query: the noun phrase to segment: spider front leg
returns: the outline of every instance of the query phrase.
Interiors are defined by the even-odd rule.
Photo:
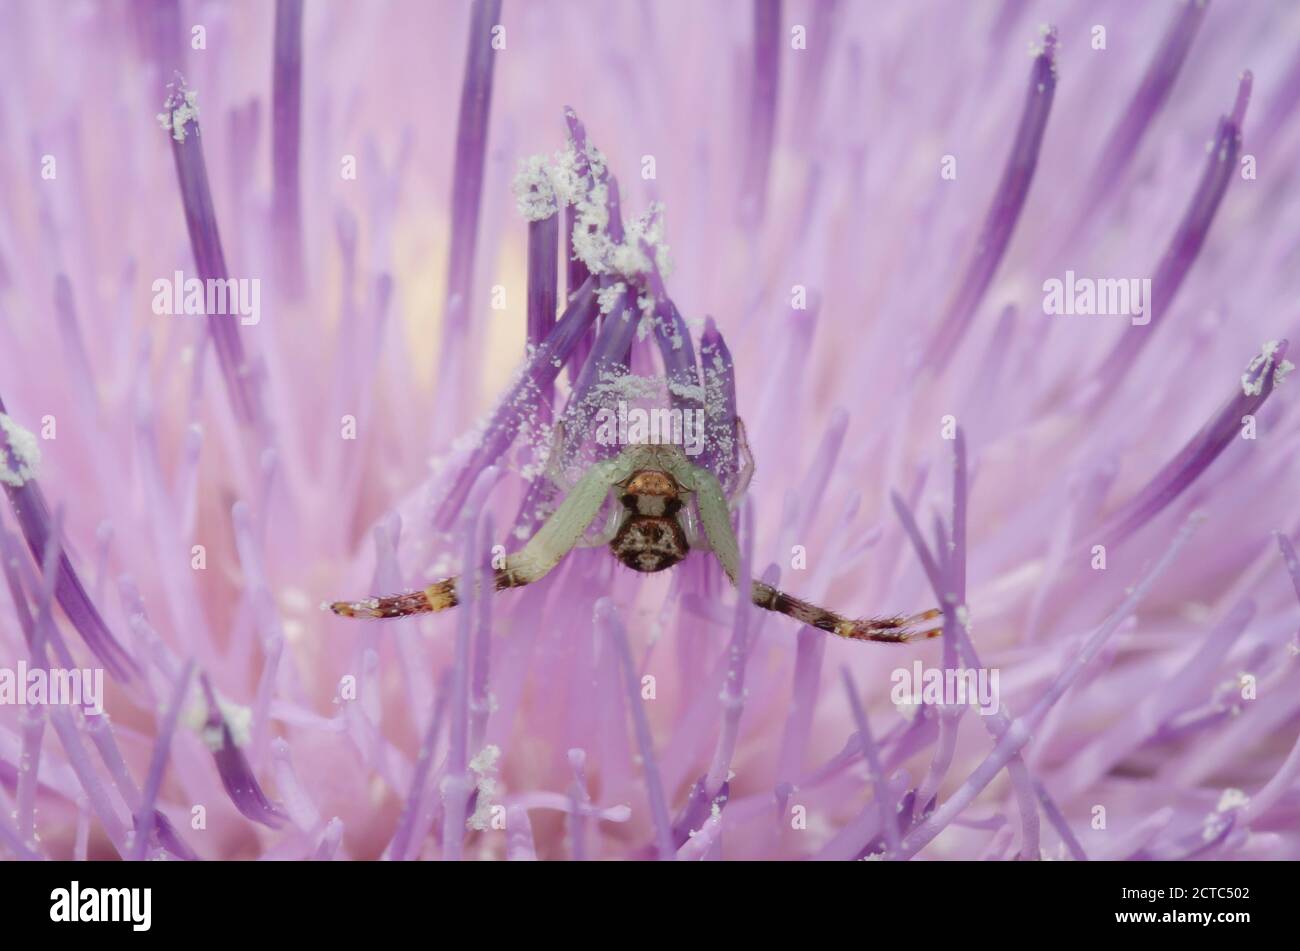
[[[908,617],[897,616],[878,618],[850,619],[782,592],[760,581],[752,581],[750,596],[754,604],[765,609],[784,614],[811,626],[845,638],[895,643],[938,636],[943,628],[923,626],[941,616],[941,611],[933,609]],[[726,497],[716,475],[683,460],[675,466],[674,476],[695,494],[703,529],[728,578],[736,585],[740,558]]]
[[[523,548],[507,557],[505,567],[494,572],[494,590],[523,586],[543,578],[578,543],[597,514],[611,486],[628,478],[640,459],[630,454],[593,465],[550,517],[542,525]],[[397,618],[449,609],[458,605],[457,578],[442,579],[423,589],[382,597],[373,597],[361,600],[333,602],[329,607],[336,615],[354,618],[378,619]]]
[[[437,582],[423,589],[388,596],[376,597],[350,602],[332,602],[329,607],[334,614],[344,617],[370,619],[389,619],[447,610],[460,604],[456,589],[458,577],[451,577]],[[494,591],[529,583],[509,574],[507,569],[497,569],[494,573]]]
[[[696,506],[692,497],[684,498],[684,503],[678,514],[679,523],[682,528],[689,548],[694,551],[711,551],[708,539],[702,530]]]
[[[733,511],[747,492],[755,470],[755,462],[747,440],[744,426],[742,420],[737,416],[736,421],[736,434],[738,455],[740,463],[735,484],[728,496],[728,505]]]
[[[574,547],[587,548],[600,548],[609,545],[617,535],[619,529],[627,513],[619,502],[617,495],[611,490],[609,497],[609,511],[602,528],[594,535],[584,534]]]
[[[570,493],[576,486],[569,478],[563,464],[563,460],[565,449],[565,425],[563,420],[557,420],[553,427],[552,437],[546,461],[545,476],[561,493]]]

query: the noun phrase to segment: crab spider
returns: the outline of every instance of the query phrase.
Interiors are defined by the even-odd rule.
[[[753,468],[741,423],[736,421],[743,466],[730,501],[714,472],[691,463],[679,446],[671,445],[631,445],[616,457],[595,463],[568,492],[560,505],[521,550],[506,557],[505,567],[494,570],[494,586],[497,591],[539,581],[576,546],[608,544],[615,557],[631,569],[651,574],[671,567],[684,559],[691,547],[711,549],[733,586],[738,580],[740,554],[731,519],[733,503],[743,495]],[[938,636],[940,628],[917,630],[917,626],[940,616],[934,609],[909,617],[849,619],[753,580],[750,594],[754,604],[847,639],[894,642]],[[444,610],[458,605],[454,576],[417,591],[329,605],[334,614],[357,618],[395,618]],[[587,539],[587,532],[611,492],[617,501],[609,523],[597,540]],[[704,537],[700,538],[689,505],[693,498]]]

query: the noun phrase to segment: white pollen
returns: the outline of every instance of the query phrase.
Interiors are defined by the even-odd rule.
[[[177,90],[170,94],[164,104],[164,111],[156,115],[162,128],[171,133],[176,142],[183,143],[187,136],[186,124],[192,121],[197,122],[199,115],[197,104],[197,93],[193,90]]]
[[[546,156],[538,154],[520,161],[520,170],[514,178],[513,187],[517,200],[517,208],[526,221],[537,221],[546,219],[557,213],[558,208],[556,192],[547,163]]]
[[[1260,354],[1252,359],[1241,379],[1244,394],[1248,396],[1257,396],[1262,393],[1265,381],[1265,376],[1257,371],[1274,357],[1280,345],[1278,341],[1274,340],[1265,343]],[[1273,385],[1277,385],[1294,370],[1294,364],[1284,358],[1275,366],[1273,374]],[[1252,380],[1257,373],[1257,378]]]
[[[0,413],[0,428],[7,443],[8,453],[0,452],[0,483],[17,488],[37,477],[40,461],[39,445],[36,437],[6,414]]]
[[[1224,812],[1230,809],[1246,805],[1250,799],[1242,790],[1234,788],[1226,788],[1223,792],[1217,806],[1217,812]]]

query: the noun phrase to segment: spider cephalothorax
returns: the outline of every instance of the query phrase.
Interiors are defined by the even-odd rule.
[[[739,449],[744,464],[730,500],[713,472],[690,461],[680,447],[673,445],[634,445],[625,447],[617,457],[592,464],[577,484],[569,487],[563,502],[519,551],[507,556],[505,567],[494,570],[495,590],[525,585],[543,578],[573,547],[593,544],[586,534],[612,492],[618,504],[608,525],[594,544],[607,544],[620,562],[640,572],[658,572],[679,563],[691,548],[711,548],[731,583],[738,583],[740,552],[732,524],[732,507],[745,490],[753,466],[740,421],[736,420]],[[750,598],[756,606],[787,615],[818,629],[851,639],[897,642],[940,634],[936,627],[918,631],[912,626],[935,619],[940,612],[933,610],[909,617],[849,619],[787,594],[759,581],[751,582]],[[457,604],[456,579],[450,577],[419,591],[329,605],[341,617],[392,618],[447,609]],[[690,503],[698,514],[699,533]]]

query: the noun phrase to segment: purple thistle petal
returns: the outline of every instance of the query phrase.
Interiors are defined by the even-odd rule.
[[[617,178],[613,176],[607,176],[606,181],[608,191],[606,204],[608,216],[607,230],[610,238],[614,243],[619,244],[623,243],[625,239],[625,230],[621,210],[621,204],[620,191]]]
[[[132,776],[114,738],[108,717],[96,716],[86,719],[84,730],[100,754],[101,759],[129,808],[134,810],[133,823],[138,824],[138,817],[143,814],[141,806],[141,793]],[[197,860],[197,856],[181,838],[173,826],[159,810],[151,809],[154,838],[158,845],[182,860],[189,861]]]
[[[564,210],[564,238],[566,285],[566,300],[572,301],[591,276],[586,264],[574,251],[573,236],[577,222],[577,209],[572,204]],[[585,128],[571,107],[566,106],[563,111],[569,140],[575,152],[575,174],[590,184],[590,172],[587,160],[587,142]],[[588,355],[594,342],[595,330],[594,326],[585,330],[576,343],[568,370],[570,382],[575,382],[586,363]]]
[[[826,80],[827,68],[833,60],[828,46],[839,33],[844,7],[844,0],[825,0],[814,5],[808,34],[816,45],[824,43],[813,56],[804,58],[803,79],[797,99],[799,105],[797,111],[806,128],[812,129],[823,108],[825,99],[823,93]]]
[[[491,543],[493,521],[490,513],[480,513],[481,504],[470,504],[462,520],[464,540],[463,553],[463,569],[456,586],[459,613],[450,697],[451,713],[446,772],[441,785],[443,812],[442,839],[445,859],[454,861],[462,859],[467,817],[473,809],[471,799],[478,792],[469,772],[470,713],[472,646],[480,625],[484,622],[482,602],[491,599],[491,589],[485,564],[485,556]]]
[[[1291,790],[1300,774],[1300,737],[1298,737],[1286,759],[1269,781],[1241,809],[1239,818],[1241,826],[1247,826],[1264,816]]]
[[[287,294],[294,297],[302,293],[303,284],[302,216],[300,206],[299,162],[302,86],[302,0],[276,0],[273,57],[272,218],[276,231],[275,247],[278,259],[278,272],[285,281]]]
[[[899,802],[895,810],[895,820],[892,824],[895,831],[909,827],[915,807],[916,792],[910,789]],[[883,834],[878,834],[853,857],[855,861],[867,860],[872,858],[881,859],[886,858],[888,844]],[[879,817],[884,816],[888,810],[882,802],[880,809],[872,809],[868,806],[866,812],[874,813]],[[903,777],[896,775],[888,785],[892,786],[899,785]],[[860,735],[855,733],[854,740]],[[859,822],[863,821],[860,815]]]
[[[608,238],[615,243],[623,242],[625,233],[618,182],[609,175],[607,168],[595,147],[589,142],[585,127],[571,107],[565,106],[564,117],[567,129],[569,152],[572,158],[571,186],[577,193],[564,195],[565,222],[566,286],[570,301],[592,274],[573,239],[582,226],[580,204],[591,199],[598,186],[605,186],[603,221]],[[598,334],[607,321],[608,308],[602,308],[602,313],[593,327],[581,336],[575,345],[569,367],[569,378],[576,393],[581,375],[586,369]],[[611,285],[602,279],[601,289]]]
[[[748,135],[745,150],[746,160],[742,174],[740,217],[743,224],[752,227],[761,222],[765,215],[769,176],[775,136],[780,70],[780,53],[782,42],[782,0],[753,0],[753,20],[754,38]]]
[[[1089,637],[1081,649],[1036,702],[1030,713],[1023,718],[1033,729],[1040,723],[1052,705],[1056,703],[1111,636],[1131,614],[1160,576],[1169,566],[1203,520],[1203,516],[1193,514],[1182,527],[1174,540],[1165,550],[1159,559],[1129,591],[1125,600]]]
[[[608,313],[604,315],[591,352],[574,385],[565,413],[566,426],[578,425],[574,433],[583,433],[594,408],[588,405],[588,400],[597,384],[608,374],[626,372],[628,357],[636,331],[637,323],[629,309],[631,302],[631,290],[624,290],[617,295]],[[601,288],[608,291],[616,282],[607,277],[601,277]]]
[[[163,115],[168,129],[183,209],[195,264],[200,279],[209,287],[211,281],[228,281],[230,276],[223,249],[208,177],[197,114],[190,111],[193,96],[181,80],[165,102]],[[236,319],[228,315],[207,315],[208,326],[236,419],[260,433],[265,422],[262,400],[260,371],[251,364],[245,352]]]
[[[591,276],[584,262],[574,255],[571,244],[571,237],[576,221],[576,210],[571,206],[565,210],[565,243],[567,262],[566,299],[571,301],[578,295]],[[586,327],[576,341],[572,349],[572,355],[568,363],[568,375],[571,383],[575,382],[582,369],[586,364],[594,342],[596,327],[594,323]]]
[[[70,621],[93,653],[118,680],[129,681],[140,669],[126,650],[112,634],[85,590],[65,551],[59,553],[54,595]],[[48,505],[36,477],[4,478],[4,486],[16,519],[33,558],[39,563],[54,537]],[[0,467],[8,473],[19,473],[25,466],[4,427],[0,427]],[[4,402],[0,398],[0,416],[8,417]]]
[[[1261,127],[1259,139],[1259,149],[1261,153],[1270,151],[1277,136],[1288,128],[1287,122],[1300,99],[1300,49],[1293,56],[1290,66],[1282,80],[1274,86],[1275,92]]]
[[[1138,749],[1176,715],[1185,711],[1210,691],[1220,666],[1238,638],[1243,634],[1255,615],[1255,604],[1248,598],[1237,603],[1203,639],[1197,650],[1160,685],[1132,707],[1123,719],[1082,747],[1060,771],[1053,784],[1071,798],[1098,778],[1106,775],[1129,754]]]
[[[162,720],[151,758],[140,806],[135,817],[134,825],[135,829],[130,859],[138,861],[145,858],[147,849],[155,828],[155,806],[170,752],[171,744],[185,699],[189,691],[194,665],[192,658],[186,664],[176,681],[172,696]]]
[[[889,856],[898,854],[900,847],[899,817],[893,806],[893,796],[885,777],[878,746],[872,735],[868,721],[849,670],[846,666],[841,668],[842,681],[857,728],[858,741],[869,766],[872,779],[873,793],[879,812]]]
[[[1172,10],[1166,31],[1154,52],[1146,70],[1126,109],[1113,128],[1090,178],[1081,203],[1080,219],[1089,215],[1106,192],[1111,191],[1132,160],[1153,119],[1161,111],[1180,72],[1208,9],[1208,4],[1194,2],[1179,5]]]
[[[955,642],[951,648],[944,646],[945,669],[959,661],[969,669],[980,669],[982,665],[969,635],[964,602],[959,604],[951,593],[959,586],[964,589],[967,492],[967,467],[964,434],[958,429],[954,446],[953,534],[962,540],[949,551],[942,523],[936,519],[939,544],[933,554],[926,545],[910,509],[896,492],[892,496],[894,507],[944,609],[944,639]],[[1019,720],[1013,720],[1001,705],[984,725],[997,745],[980,769],[998,761],[1006,766],[1017,801],[1022,823],[1021,857],[1037,860],[1040,856],[1037,802],[1045,794],[1029,773],[1019,749],[1029,740],[1030,730]],[[922,793],[927,797],[938,784],[928,774]],[[946,765],[936,757],[930,774],[946,769]],[[910,857],[915,851],[909,848],[902,857]],[[1007,746],[1006,739],[1015,736],[1013,743]],[[943,737],[943,721],[941,716],[941,741]],[[985,783],[997,773],[993,770]],[[931,826],[935,831],[943,826]]]
[[[25,839],[17,830],[6,813],[0,809],[0,845],[6,849],[18,859],[30,861],[39,861],[46,857],[29,847]]]
[[[554,214],[542,219],[530,221],[528,226],[527,321],[527,342],[530,347],[539,346],[547,339],[556,324],[558,289],[558,215]],[[539,391],[538,401],[544,406],[551,405],[553,398],[553,384]]]
[[[1146,485],[1108,519],[1099,536],[1114,543],[1125,539],[1151,520],[1183,494],[1241,433],[1243,417],[1256,415],[1290,365],[1285,360],[1287,340],[1266,345],[1264,352],[1250,364],[1233,394],[1222,407]]]
[[[474,0],[470,16],[464,77],[462,82],[452,178],[450,248],[439,367],[439,388],[444,398],[466,392],[472,380],[463,353],[469,329],[471,293],[476,253],[496,53],[492,46],[492,29],[500,22],[501,0]]]
[[[441,689],[437,693],[429,723],[421,744],[409,792],[407,796],[392,839],[388,849],[388,857],[393,861],[404,861],[411,857],[411,842],[414,836],[415,824],[421,810],[429,775],[434,765],[433,758],[446,708],[449,680],[444,676]]]
[[[569,791],[570,807],[568,819],[572,861],[586,861],[588,857],[586,844],[587,838],[588,813],[592,805],[585,771],[586,759],[586,752],[578,747],[568,751],[568,759],[574,777]]]
[[[277,738],[270,744],[272,777],[284,803],[284,810],[292,822],[303,832],[312,833],[320,827],[321,815],[314,802],[303,787],[293,764],[289,744],[282,738]]]
[[[727,648],[727,670],[719,698],[722,709],[722,724],[714,754],[705,777],[705,792],[711,796],[721,791],[730,778],[730,768],[740,733],[740,721],[744,708],[746,667],[750,656],[755,609],[749,599],[738,598],[734,613],[732,635]],[[738,592],[750,591],[752,587],[754,520],[752,504],[743,503],[738,518],[739,526],[740,561],[734,583]]]
[[[976,243],[974,252],[926,354],[927,365],[942,370],[957,349],[1002,260],[1020,217],[1034,176],[1057,84],[1056,32],[1050,27],[1044,34],[1042,51],[1034,58],[1025,105],[1007,163]]]
[[[952,528],[951,552],[948,559],[951,588],[957,605],[966,602],[967,545],[968,470],[965,434],[962,428],[958,427],[954,438],[953,475]]]
[[[644,774],[649,806],[659,858],[664,861],[670,859],[674,853],[671,822],[655,756],[652,734],[641,696],[637,671],[622,622],[611,600],[605,596],[596,602],[594,621],[598,635],[613,642],[623,673]]]
[[[1088,861],[1088,856],[1070,827],[1067,820],[1054,800],[1041,783],[1035,782],[1035,789],[1038,794],[1039,806],[1068,849],[1073,859],[1077,861]]]
[[[490,666],[492,650],[492,619],[493,599],[487,595],[477,600],[472,657],[469,710],[469,736],[470,748],[474,750],[482,749],[493,704],[490,689]],[[481,531],[480,550],[478,556],[481,562],[486,562],[494,541],[493,534],[493,521],[490,514],[484,517]],[[491,584],[486,570],[481,570],[478,577],[482,590],[490,590]]]
[[[497,461],[514,440],[525,418],[536,409],[536,392],[553,383],[563,362],[570,356],[577,340],[591,325],[597,313],[594,281],[589,281],[572,301],[547,339],[526,362],[516,381],[498,404],[485,428],[480,442],[462,468],[437,512],[435,522],[441,531],[448,530],[461,512],[467,494],[481,470]]]
[[[217,698],[206,673],[200,673],[199,680],[207,711],[203,729],[224,789],[238,811],[249,819],[273,829],[280,828],[287,820],[287,815],[266,797],[256,779],[243,751],[236,742],[230,727],[221,711]]]
[[[333,861],[337,855],[344,833],[344,824],[339,817],[333,817],[327,824],[320,837],[313,859],[317,861]]]
[[[35,798],[38,785],[42,743],[46,721],[44,711],[39,709],[26,709],[21,718],[22,749],[18,768],[15,815],[18,833],[24,842],[34,844]]]
[[[1182,835],[1165,845],[1146,845],[1125,858],[1130,861],[1187,861],[1208,855],[1227,841],[1237,824],[1238,817],[1235,812],[1215,815],[1212,822],[1195,831]]]
[[[1276,539],[1298,599],[1300,599],[1300,560],[1297,556],[1295,548],[1285,534],[1277,532]]]
[[[720,481],[725,473],[735,473],[738,462],[738,449],[736,437],[737,402],[733,358],[712,317],[708,316],[700,346],[700,359],[703,376],[706,434],[704,451],[701,456],[701,463],[719,475]]]
[[[77,388],[83,411],[92,416],[98,415],[98,403],[95,393],[95,376],[86,352],[84,339],[80,331],[72,286],[66,274],[59,273],[55,281],[55,314],[64,346],[65,356],[73,373],[74,384]]]
[[[677,307],[670,299],[657,297],[655,301],[654,331],[664,365],[669,388],[670,405],[683,410],[703,408],[704,403],[694,349],[689,330]]]
[[[164,849],[184,861],[197,861],[199,857],[181,837],[169,819],[160,811],[154,809],[153,818],[157,840]]]
[[[7,584],[24,637],[28,645],[33,662],[44,664],[45,646],[51,646],[60,663],[69,670],[77,665],[53,621],[54,583],[57,574],[56,567],[62,549],[58,543],[61,513],[56,513],[49,542],[46,546],[38,576],[23,555],[20,544],[10,532],[0,529],[0,550],[3,554]],[[31,592],[37,606],[37,613],[33,616],[24,593],[24,585],[26,591]]]
[[[136,21],[136,26],[143,38],[143,45],[156,64],[156,77],[163,78],[170,77],[182,67],[182,35],[179,0],[142,0],[129,8]]]
[[[572,388],[561,416],[569,444],[556,447],[560,454],[558,461],[562,468],[571,452],[580,448],[600,411],[613,408],[599,404],[594,397],[598,385],[612,375],[619,376],[628,372],[628,355],[632,346],[637,324],[629,310],[631,291],[624,290],[616,295],[597,332],[594,344]],[[529,486],[516,521],[513,534],[516,539],[529,536],[552,507],[556,489],[547,475],[541,475]],[[602,276],[599,281],[602,292],[608,290],[618,283],[608,276]],[[607,456],[616,453],[618,447],[614,445],[598,446],[599,453]]]
[[[946,576],[941,593],[936,588],[944,615],[944,631],[941,646],[944,671],[958,669],[958,629],[965,629],[957,614],[958,608],[965,605],[967,478],[967,457],[964,431],[959,427],[955,434],[953,463],[952,539],[950,552],[945,544],[940,544],[936,550],[945,557]],[[956,747],[959,723],[966,706],[942,704],[939,710],[939,741],[930,764],[918,790],[918,796],[923,803],[931,802],[945,779],[951,766]],[[896,499],[894,504],[897,509],[901,502]]]
[[[536,861],[537,857],[531,824],[526,810],[518,806],[512,806],[507,809],[507,859],[514,861]]]
[[[1151,279],[1151,300],[1147,302],[1149,324],[1140,332],[1126,334],[1109,354],[1096,374],[1103,383],[1103,395],[1114,392],[1154,333],[1165,321],[1160,319],[1171,307],[1186,277],[1201,251],[1230,181],[1238,174],[1238,157],[1242,143],[1241,128],[1252,84],[1251,72],[1245,71],[1240,78],[1235,105],[1231,114],[1220,118],[1214,139],[1208,150],[1205,167],[1191,201]]]
[[[21,562],[21,549],[16,537],[5,528],[0,525],[0,564],[2,564],[8,590],[19,625],[29,649],[35,649],[35,620],[32,615],[26,598],[23,594],[22,581],[19,576],[19,566]]]
[[[92,761],[82,745],[75,726],[66,710],[51,710],[51,722],[67,756],[68,762],[82,785],[86,798],[104,830],[120,856],[127,855],[127,830],[104,786],[96,774]]]
[[[680,850],[691,838],[691,833],[702,829],[713,813],[715,804],[720,811],[724,808],[730,796],[730,782],[724,781],[719,789],[711,795],[707,791],[706,776],[701,776],[690,786],[685,803],[672,822],[672,838],[675,849]]]

